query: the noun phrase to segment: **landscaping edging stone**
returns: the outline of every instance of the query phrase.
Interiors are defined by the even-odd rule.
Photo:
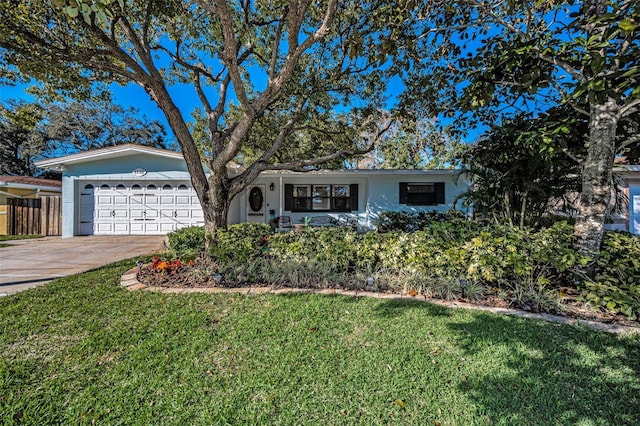
[[[121,278],[121,285],[131,291],[144,290],[167,294],[204,293],[230,293],[250,295],[257,294],[283,294],[310,293],[328,295],[337,295],[355,297],[366,297],[393,300],[414,300],[426,302],[450,308],[460,308],[484,311],[499,314],[515,316],[532,319],[538,319],[558,324],[577,325],[600,331],[616,334],[640,334],[640,328],[636,327],[605,323],[541,313],[535,313],[514,309],[479,305],[455,301],[451,302],[437,299],[399,294],[335,289],[324,289],[260,287],[223,288],[215,287],[193,288],[181,288],[148,286],[138,281],[137,277],[138,267],[128,270]]]

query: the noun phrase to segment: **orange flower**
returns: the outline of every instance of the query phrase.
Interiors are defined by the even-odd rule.
[[[168,262],[163,260],[164,261],[159,261],[155,267],[156,270],[159,271],[165,271],[171,268],[170,264]]]

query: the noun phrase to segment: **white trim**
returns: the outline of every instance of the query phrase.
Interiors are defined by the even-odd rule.
[[[44,186],[32,184],[27,184],[10,182],[6,182],[0,181],[0,187],[20,189],[24,189],[40,191],[61,192],[61,186]]]
[[[339,170],[317,170],[306,172],[289,171],[285,170],[280,171],[266,170],[260,173],[260,177],[281,176],[294,176],[317,175],[332,175],[336,176],[355,175],[411,175],[417,176],[444,175],[455,175],[461,173],[461,169],[440,169],[418,170],[405,170],[383,169],[341,169]]]
[[[123,144],[110,147],[93,150],[56,158],[39,161],[34,164],[41,168],[49,168],[53,166],[62,165],[75,164],[103,159],[114,158],[131,155],[133,153],[139,153],[152,155],[162,157],[179,159],[184,160],[183,155],[177,152],[145,146],[130,144]]]

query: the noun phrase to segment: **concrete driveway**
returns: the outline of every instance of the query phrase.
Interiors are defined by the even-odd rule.
[[[106,264],[163,249],[166,236],[88,236],[70,238],[50,237],[28,240],[6,241],[13,246],[0,248],[0,296],[11,294],[45,283],[57,278],[89,270]]]

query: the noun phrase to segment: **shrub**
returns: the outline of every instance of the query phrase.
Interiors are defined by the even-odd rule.
[[[443,212],[434,211],[420,212],[398,212],[392,211],[382,212],[376,221],[376,225],[379,232],[401,231],[406,232],[413,232],[426,229],[435,223],[448,223],[454,225],[470,222],[463,212],[455,210],[450,210]]]
[[[605,232],[601,251],[596,264],[596,276],[594,281],[587,281],[582,292],[585,299],[598,306],[604,307],[614,312],[622,313],[635,320],[640,314],[640,238],[629,233],[611,232]]]
[[[244,263],[256,258],[262,254],[263,249],[267,243],[272,231],[269,225],[258,223],[242,223],[228,226],[217,231],[216,238],[209,249],[209,254],[222,264],[231,262]]]
[[[205,248],[205,234],[203,226],[194,226],[180,229],[172,232],[168,234],[169,247],[175,256],[184,259],[188,257],[193,257],[203,252]]]

